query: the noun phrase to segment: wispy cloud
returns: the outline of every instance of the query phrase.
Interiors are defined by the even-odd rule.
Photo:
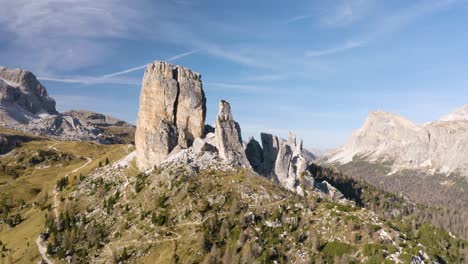
[[[349,40],[343,45],[327,49],[306,51],[305,55],[308,57],[317,57],[330,55],[366,46],[379,39],[388,37],[390,35],[416,21],[437,12],[441,11],[450,7],[460,0],[432,0],[430,1],[421,1],[406,8],[384,17],[378,21],[374,22],[375,26],[366,32],[351,40]]]
[[[306,52],[306,56],[311,57],[317,57],[334,54],[361,47],[365,45],[365,43],[357,42],[346,42],[345,45],[338,47],[328,49],[312,51],[308,51]]]
[[[322,25],[335,27],[336,26],[342,26],[349,25],[364,18],[372,9],[374,5],[375,0],[356,0],[352,1],[346,0],[341,0],[331,7],[331,11],[327,12],[320,20]]]
[[[300,21],[309,19],[313,17],[312,15],[299,15],[294,17],[293,17],[287,20],[286,19],[286,24],[289,24],[294,23]]]
[[[218,82],[207,82],[203,84],[209,88],[217,88],[235,90],[257,90],[260,88],[257,86],[245,84],[230,83]]]
[[[36,72],[45,72],[64,69],[71,70],[92,65],[111,55],[112,46],[100,40],[107,38],[126,38],[135,32],[141,17],[136,10],[136,5],[128,1],[120,1],[117,5],[114,0],[83,0],[79,1],[71,0],[17,0],[13,1],[2,1],[2,7],[0,11],[0,27],[11,36],[7,39],[10,46],[15,48],[7,53],[0,51],[2,57],[8,57],[20,64],[27,65]]]

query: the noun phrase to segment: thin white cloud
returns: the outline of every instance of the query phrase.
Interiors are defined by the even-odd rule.
[[[260,88],[257,86],[245,84],[228,83],[220,82],[206,82],[208,83],[204,83],[207,88],[217,88],[237,90],[257,90]]]
[[[322,56],[331,55],[353,49],[361,47],[365,45],[365,43],[357,42],[346,42],[345,45],[338,47],[328,49],[312,51],[307,51],[306,54],[307,57],[318,57]]]
[[[461,0],[432,0],[430,1],[420,1],[417,3],[400,11],[385,17],[379,21],[375,22],[375,26],[370,30],[351,41],[348,41],[343,45],[329,49],[306,51],[305,55],[308,57],[317,57],[330,55],[366,46],[367,45],[378,39],[387,37],[397,31],[420,19],[451,7],[454,4]]]
[[[313,17],[312,15],[300,15],[293,17],[287,20],[286,23],[287,24],[295,23],[296,22],[309,19]]]
[[[375,0],[356,0],[352,1],[346,0],[342,0],[332,7],[332,10],[325,15],[320,19],[322,25],[330,27],[343,26],[349,25],[364,18],[372,9],[374,5]]]
[[[42,73],[52,71],[71,70],[93,65],[112,55],[113,45],[100,40],[107,38],[126,38],[138,31],[137,25],[141,17],[136,10],[136,5],[130,1],[121,1],[117,4],[114,0],[82,0],[78,1],[72,0],[16,0],[14,1],[1,1],[0,18],[0,26],[7,36],[4,40],[11,48],[7,51],[0,51],[0,56],[23,66],[27,65],[29,69]]]

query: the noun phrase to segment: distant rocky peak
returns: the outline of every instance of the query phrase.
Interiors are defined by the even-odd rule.
[[[54,100],[48,96],[46,88],[39,82],[34,74],[28,71],[20,69],[10,69],[6,67],[0,66],[0,81],[3,81],[0,85],[0,98],[3,103],[9,104],[13,107],[20,107],[32,115],[39,114],[57,114],[55,106],[56,104]],[[18,119],[13,117],[12,119]]]
[[[369,114],[364,124],[357,132],[363,136],[370,133],[381,133],[385,131],[395,131],[393,130],[402,131],[416,131],[420,130],[420,126],[405,118],[397,114],[392,113],[383,111],[374,111]]]
[[[453,112],[440,118],[439,121],[468,121],[468,104],[466,104],[460,108],[457,109]]]

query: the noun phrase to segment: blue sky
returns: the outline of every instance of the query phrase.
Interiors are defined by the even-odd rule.
[[[208,104],[207,123],[213,123],[220,98],[231,102],[235,119],[240,123],[244,138],[266,131],[286,137],[289,130],[295,131],[308,147],[333,148],[345,143],[353,131],[361,126],[369,111],[380,109],[400,114],[418,123],[434,120],[468,102],[468,4],[466,0],[385,1],[370,0],[339,1],[294,1],[285,5],[286,1],[258,0],[219,1],[159,0],[0,0],[0,64],[10,67],[20,67],[33,71],[56,100],[59,110],[76,109],[89,109],[118,117],[131,122],[136,120],[143,65],[155,60],[167,60],[183,65],[201,73]]]

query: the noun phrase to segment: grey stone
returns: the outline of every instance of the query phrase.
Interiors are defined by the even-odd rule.
[[[202,88],[201,77],[200,75],[180,66],[174,66],[166,62],[155,62],[147,66],[143,80],[140,98],[140,106],[135,137],[135,142],[137,153],[137,164],[141,170],[147,170],[162,162],[177,145],[183,148],[187,148],[191,146],[195,138],[200,138],[204,136],[204,132],[206,112],[206,101],[204,92]]]
[[[219,156],[226,161],[230,162],[235,166],[250,168],[250,165],[243,148],[240,127],[237,122],[234,121],[231,110],[230,104],[223,100],[220,103],[220,107],[218,115],[215,124],[215,130],[216,146],[219,152]]]

